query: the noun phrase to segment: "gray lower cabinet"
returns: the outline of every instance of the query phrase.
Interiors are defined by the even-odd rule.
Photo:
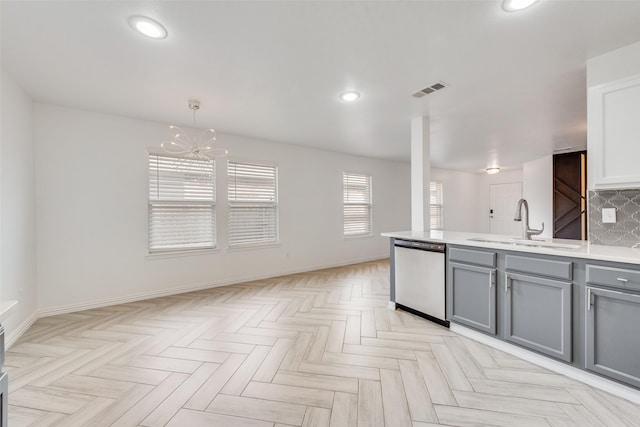
[[[5,372],[1,372],[0,375],[0,423],[1,427],[8,427],[8,374]]]
[[[585,368],[640,388],[640,335],[637,330],[640,323],[640,294],[587,286],[586,299],[586,367]]]
[[[496,269],[476,266],[454,262],[449,262],[448,274],[447,299],[450,302],[447,306],[447,319],[491,334],[496,334]]]
[[[447,249],[446,306],[448,320],[492,335],[497,338],[535,351],[640,389],[640,334],[638,330],[640,323],[640,266],[607,261],[587,262],[581,259],[513,251],[493,251],[488,248],[449,245]]]
[[[565,361],[572,361],[572,283],[525,274],[505,273],[505,300],[504,331],[506,340]]]

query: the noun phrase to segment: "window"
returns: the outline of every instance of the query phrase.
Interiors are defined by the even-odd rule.
[[[372,231],[372,205],[371,176],[345,172],[343,174],[343,200],[344,236],[360,236],[371,235]]]
[[[435,182],[431,181],[430,184],[430,229],[443,229],[443,199],[442,182]]]
[[[215,221],[215,163],[207,161],[149,154],[149,203],[148,207],[149,223],[149,252],[154,252],[214,248],[216,244]]]
[[[229,162],[228,167],[229,226],[229,247],[246,245],[276,243],[278,239],[277,166]]]

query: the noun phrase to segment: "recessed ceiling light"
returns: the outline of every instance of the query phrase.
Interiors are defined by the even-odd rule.
[[[528,8],[540,0],[504,0],[502,6],[504,10],[508,12],[512,12],[522,10]]]
[[[360,98],[360,93],[359,93],[355,91],[347,91],[340,94],[340,99],[343,101],[348,102],[352,102]]]
[[[495,174],[499,173],[500,169],[499,167],[489,167],[491,168],[487,168],[486,171],[487,174]]]
[[[148,37],[155,39],[163,39],[167,37],[167,30],[158,22],[150,18],[142,16],[131,16],[128,20],[129,24],[133,29],[142,34]]]

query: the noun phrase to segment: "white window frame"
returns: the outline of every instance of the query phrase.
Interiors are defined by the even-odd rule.
[[[228,248],[233,249],[240,249],[275,245],[279,244],[279,210],[278,191],[279,183],[278,179],[279,169],[277,164],[260,162],[237,160],[228,160],[227,165],[228,218]],[[270,188],[265,186],[261,189],[248,187],[246,182],[238,194],[238,166],[242,167],[245,173],[244,178],[248,177],[247,173],[253,173],[262,174],[262,185],[267,185],[271,180],[272,184]],[[234,215],[243,215],[248,215],[245,219],[246,227],[239,226]],[[272,215],[264,215],[262,227],[257,221],[249,221],[253,218],[260,218],[260,212],[267,213],[272,210]],[[269,170],[273,174],[270,179]],[[255,197],[250,195],[253,190]]]
[[[373,235],[373,226],[372,175],[365,173],[345,171],[343,173],[343,237],[348,238],[369,237]],[[363,208],[367,213],[359,218],[355,215],[349,213],[348,211],[354,208]],[[355,229],[355,231],[348,231],[348,226]],[[364,194],[362,190],[363,182],[365,183]],[[347,219],[348,215],[356,218]],[[358,230],[358,221],[360,224],[360,230]]]
[[[148,157],[149,189],[148,194],[148,255],[179,254],[196,251],[211,250],[217,248],[216,211],[215,161],[208,162],[149,152]],[[210,221],[205,233],[203,228],[193,227],[193,210],[206,221]],[[188,187],[189,174],[196,179],[201,179],[200,184]],[[162,244],[159,235],[164,231],[167,235],[168,243]],[[158,223],[163,220],[167,223],[163,230],[158,228]],[[202,216],[205,211],[210,211],[210,217]],[[184,221],[184,226],[180,227],[180,218]],[[179,237],[175,236],[180,233],[184,234]],[[206,174],[207,180],[202,179]],[[169,212],[173,209],[174,213]]]
[[[430,207],[430,229],[439,230],[444,230],[444,224],[443,187],[442,182],[436,181],[430,181],[430,193],[429,191],[430,202],[429,209]]]

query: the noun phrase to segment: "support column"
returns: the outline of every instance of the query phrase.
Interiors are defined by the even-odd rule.
[[[428,116],[423,116],[412,119],[411,124],[411,227],[412,231],[422,232],[430,230],[430,122]]]

